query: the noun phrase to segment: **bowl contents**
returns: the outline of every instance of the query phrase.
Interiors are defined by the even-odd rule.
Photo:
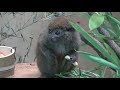
[[[0,58],[5,56],[1,51],[0,53]]]

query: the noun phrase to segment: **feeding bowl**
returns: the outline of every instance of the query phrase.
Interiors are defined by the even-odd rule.
[[[0,78],[3,78],[11,76],[14,74],[15,64],[15,49],[11,48],[13,47],[4,46],[0,46]]]

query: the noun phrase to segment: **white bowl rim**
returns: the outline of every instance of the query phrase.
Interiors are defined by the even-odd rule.
[[[1,49],[2,47],[11,49],[13,51],[11,53],[2,57],[0,57],[1,58],[9,57],[10,56],[15,53],[15,49],[11,48],[13,47],[5,46],[0,46]]]

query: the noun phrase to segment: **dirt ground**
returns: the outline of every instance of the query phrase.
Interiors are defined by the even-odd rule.
[[[36,78],[40,77],[40,72],[38,70],[36,63],[19,63],[21,64],[16,64],[14,74],[14,75],[10,77],[12,78]]]

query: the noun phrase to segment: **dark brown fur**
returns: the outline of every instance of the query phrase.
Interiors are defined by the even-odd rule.
[[[76,61],[78,60],[78,53],[74,50],[78,50],[80,45],[80,37],[79,33],[74,30],[68,23],[68,18],[66,17],[58,17],[49,24],[47,32],[44,33],[40,35],[37,46],[36,55],[37,53],[37,64],[39,69],[41,73],[41,77],[45,77],[47,78],[51,77],[55,77],[55,74],[59,74],[59,73],[64,71],[68,71],[72,70],[75,66],[71,63]],[[67,55],[69,55],[71,58],[71,62],[70,61],[66,61],[65,65],[63,67],[62,64],[65,59],[63,58]],[[59,37],[60,38],[56,38],[54,32],[56,33],[56,30],[60,30],[62,34],[58,35]],[[49,34],[50,30],[54,30],[53,33]],[[53,40],[54,42],[51,41]]]

